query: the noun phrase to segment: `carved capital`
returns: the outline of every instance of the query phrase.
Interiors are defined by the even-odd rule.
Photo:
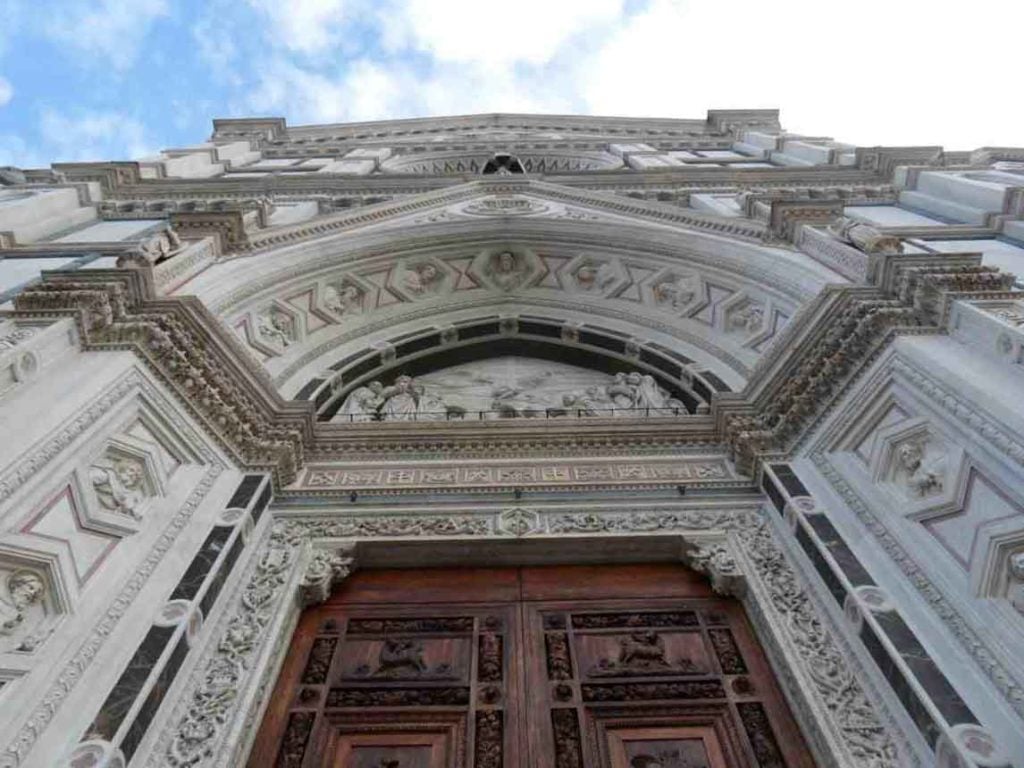
[[[722,595],[742,596],[746,589],[746,578],[734,555],[732,546],[725,537],[719,539],[703,540],[684,544],[682,560],[690,568],[708,577],[715,592]]]
[[[298,586],[298,600],[303,607],[310,607],[324,602],[330,595],[334,587],[350,575],[357,567],[355,556],[355,546],[351,541],[326,548],[313,547]]]

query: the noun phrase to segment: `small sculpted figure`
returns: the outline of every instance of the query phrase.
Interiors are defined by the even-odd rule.
[[[13,636],[26,628],[24,624],[29,609],[34,605],[40,603],[45,592],[45,586],[41,577],[29,570],[16,570],[10,574],[6,582],[7,598],[0,598],[0,636]]]
[[[123,456],[94,465],[90,470],[90,478],[100,504],[108,510],[139,520],[141,519],[140,508],[148,496],[145,486],[145,471],[141,461]]]

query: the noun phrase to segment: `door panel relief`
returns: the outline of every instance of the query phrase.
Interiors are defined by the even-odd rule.
[[[405,576],[358,574],[327,603],[303,615],[249,764],[284,768],[661,768],[809,768],[811,762],[737,602],[713,598],[705,585],[682,579],[675,584],[679,597],[624,597],[624,592],[665,595],[665,580],[654,583],[658,569],[620,566],[619,587],[607,589],[608,572],[589,580],[584,569],[524,569],[511,581],[507,568],[488,581],[486,572],[452,572],[458,590],[416,589],[421,572],[408,571]],[[451,597],[457,593],[463,602],[424,602],[416,596]],[[522,594],[543,598],[567,596],[571,599],[515,599]],[[378,602],[389,591],[394,602]],[[424,583],[438,583],[436,571]]]

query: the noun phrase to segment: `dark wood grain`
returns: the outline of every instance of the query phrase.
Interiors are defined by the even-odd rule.
[[[667,564],[476,569],[368,570],[353,575],[326,603],[302,614],[255,744],[248,768],[278,766],[283,742],[292,764],[308,768],[376,768],[398,759],[400,768],[560,768],[629,768],[653,758],[697,764],[705,752],[707,768],[749,767],[769,756],[788,768],[813,768],[812,760],[775,682],[773,674],[738,602],[716,597],[702,577],[681,566]],[[309,730],[310,712],[317,718],[304,750],[295,746]]]

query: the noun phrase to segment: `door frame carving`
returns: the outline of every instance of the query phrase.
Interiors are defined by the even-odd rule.
[[[471,566],[515,566],[611,563],[679,562],[707,576],[717,593],[739,598],[819,766],[890,768],[920,764],[920,745],[911,725],[898,718],[853,649],[854,629],[832,613],[786,542],[784,522],[750,503],[728,508],[671,506],[627,512],[606,510],[568,511],[563,507],[530,509],[528,529],[511,535],[501,523],[510,510],[439,515],[374,513],[363,517],[276,513],[262,529],[226,606],[194,652],[188,678],[172,695],[166,727],[145,747],[145,767],[244,765],[303,607],[323,601],[355,568]]]

